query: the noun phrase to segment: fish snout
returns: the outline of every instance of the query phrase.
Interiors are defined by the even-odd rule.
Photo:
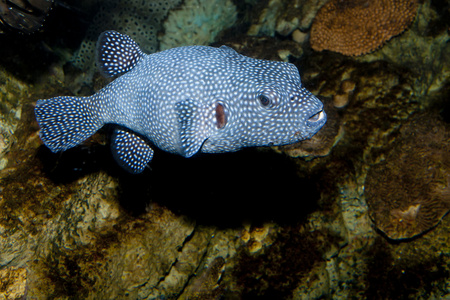
[[[324,111],[323,110],[323,109],[318,112],[312,115],[308,120],[308,122],[313,123],[318,123],[316,122],[320,121],[326,117],[326,115]]]
[[[306,122],[306,123],[308,126],[313,128],[318,127],[320,128],[326,121],[326,114],[324,110],[322,108],[320,111],[316,112],[309,117]]]
[[[307,138],[310,138],[318,132],[323,126],[325,124],[327,120],[327,116],[322,107],[319,111],[316,111],[312,113],[306,121],[306,128]]]

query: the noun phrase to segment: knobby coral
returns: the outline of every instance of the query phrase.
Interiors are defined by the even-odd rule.
[[[377,228],[384,232],[389,238],[396,239],[410,238],[420,234],[434,227],[450,209],[450,158],[448,154],[450,150],[450,128],[435,115],[425,114],[413,118],[410,122],[404,125],[394,147],[384,161],[372,167],[367,176],[365,187],[366,200],[369,207],[369,213]]]
[[[380,47],[388,40],[406,30],[413,21],[415,17],[418,5],[418,0],[331,0],[320,9],[313,22],[310,41],[313,49],[317,51],[328,50],[341,53],[350,56],[355,56],[365,54],[373,51]]]

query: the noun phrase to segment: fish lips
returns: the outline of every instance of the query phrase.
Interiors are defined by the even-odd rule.
[[[321,129],[326,122],[327,120],[327,115],[323,109],[309,117],[306,121],[306,126],[310,129],[311,135],[311,137]]]
[[[323,109],[320,110],[320,111],[313,114],[305,121],[304,125],[304,129],[295,132],[293,138],[292,137],[292,142],[297,142],[301,140],[313,138],[312,137],[323,127],[327,120],[327,115]]]

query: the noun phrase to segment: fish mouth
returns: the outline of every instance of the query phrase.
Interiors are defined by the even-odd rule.
[[[326,115],[323,109],[321,110],[310,117],[307,122],[313,124],[318,122],[322,120],[326,117]]]
[[[321,110],[313,114],[306,120],[307,134],[306,139],[310,138],[316,134],[323,126],[326,122],[327,120],[327,116],[324,110],[322,108]]]
[[[327,116],[324,110],[322,108],[320,111],[316,112],[309,117],[306,121],[306,126],[311,129],[309,130],[314,134],[324,125],[327,119]]]

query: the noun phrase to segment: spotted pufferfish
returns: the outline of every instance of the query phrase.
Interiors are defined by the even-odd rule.
[[[40,138],[52,152],[64,151],[79,144],[91,136],[105,124],[116,124],[111,141],[111,148],[116,161],[130,173],[141,173],[152,159],[154,147],[189,158],[198,152],[213,153],[235,151],[244,147],[282,145],[294,143],[312,137],[327,122],[322,102],[302,86],[298,70],[292,63],[256,59],[240,55],[230,47],[190,46],[179,47],[148,55],[143,53],[135,41],[128,36],[114,31],[106,31],[101,34],[97,43],[96,61],[102,75],[117,78],[94,95],[87,97],[62,96],[44,100],[38,100],[35,109],[36,118],[40,128]]]

